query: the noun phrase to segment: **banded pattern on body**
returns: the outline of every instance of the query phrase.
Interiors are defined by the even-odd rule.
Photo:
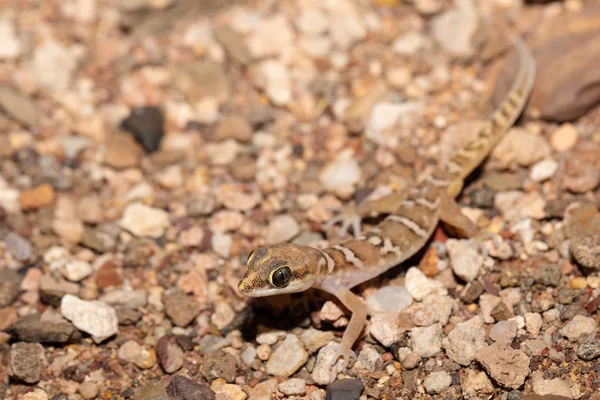
[[[426,243],[439,222],[441,197],[446,196],[457,196],[463,181],[488,155],[494,146],[514,123],[524,108],[535,78],[535,63],[529,51],[520,39],[515,39],[514,43],[520,62],[520,67],[513,85],[503,101],[480,130],[476,138],[471,141],[449,161],[435,169],[429,177],[409,191],[408,195],[399,205],[396,212],[383,219],[378,226],[358,239],[351,239],[321,252],[327,256],[328,265],[327,274],[320,277],[316,286],[333,293],[339,288],[349,288],[374,277],[411,257]]]

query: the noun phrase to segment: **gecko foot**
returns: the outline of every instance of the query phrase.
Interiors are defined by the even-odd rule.
[[[324,224],[324,229],[326,230],[338,223],[341,223],[341,228],[339,232],[339,236],[342,237],[346,236],[351,226],[355,237],[359,237],[361,232],[361,222],[362,218],[358,212],[356,205],[348,205],[343,208],[339,214],[331,219],[331,220]],[[337,209],[328,208],[331,211],[337,211]]]
[[[355,360],[357,359],[356,353],[349,348],[345,346],[340,343],[335,343],[335,352],[333,357],[331,361],[331,365],[335,365],[339,358],[339,357],[343,357],[343,361],[341,366],[343,371],[345,371],[351,358]]]

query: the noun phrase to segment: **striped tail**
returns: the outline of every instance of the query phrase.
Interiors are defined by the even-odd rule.
[[[520,68],[510,90],[504,99],[478,133],[477,137],[472,140],[446,163],[435,169],[432,178],[453,183],[448,188],[449,193],[454,197],[460,192],[463,180],[484,160],[517,119],[522,112],[532,89],[535,78],[535,59],[526,45],[519,37],[514,37],[512,41],[520,62]]]

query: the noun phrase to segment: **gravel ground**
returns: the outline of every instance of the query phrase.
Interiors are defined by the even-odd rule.
[[[170,0],[4,0],[0,18],[0,398],[32,400],[125,399],[147,400],[396,399],[600,399],[600,339],[598,335],[600,283],[600,96],[600,1],[572,0],[560,2],[407,0],[293,0],[253,2]],[[422,254],[353,290],[367,303],[370,314],[364,334],[354,346],[359,358],[344,373],[316,359],[341,337],[350,315],[336,300],[318,292],[251,300],[236,292],[248,253],[258,246],[286,241],[319,247],[338,241],[338,227],[323,228],[341,205],[391,190],[404,191],[471,138],[509,86],[517,63],[505,38],[512,33],[525,36],[538,62],[537,79],[526,113],[467,184],[458,202],[483,232],[495,234],[481,249],[438,228]]]

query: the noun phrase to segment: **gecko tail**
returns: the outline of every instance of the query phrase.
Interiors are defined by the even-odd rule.
[[[534,84],[536,65],[535,60],[530,50],[520,37],[516,36],[510,39],[518,56],[520,66],[512,86],[503,100],[480,129],[476,137],[471,141],[448,161],[436,169],[433,176],[450,182],[461,182],[487,157],[494,147],[516,121],[524,109]],[[453,196],[457,194],[452,184],[449,190]]]

